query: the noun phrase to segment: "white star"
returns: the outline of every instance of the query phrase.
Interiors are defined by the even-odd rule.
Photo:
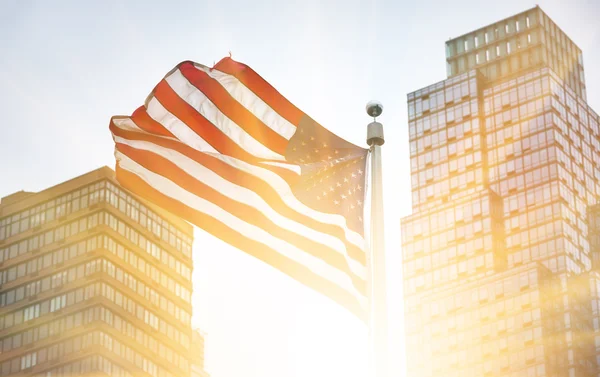
[[[351,197],[352,193],[352,192],[349,188],[348,192],[348,196],[349,194]]]
[[[301,143],[302,146],[305,146],[306,144],[303,140]]]
[[[362,217],[360,216],[358,217],[360,222],[362,223],[363,221]]]
[[[347,197],[347,196],[343,194],[342,193],[341,198],[345,200]]]
[[[325,190],[323,193],[324,198],[325,197],[327,196],[327,192]]]
[[[363,173],[363,172],[360,168],[358,171],[359,176],[360,175],[364,174]]]
[[[325,143],[322,144],[323,148],[327,148],[328,145]]]
[[[343,186],[342,185],[340,182],[336,182],[336,186],[339,187]]]
[[[344,177],[344,182],[349,182],[348,178]]]
[[[339,202],[340,201],[334,200],[334,204],[337,205],[339,205],[341,203]]]
[[[358,206],[362,206],[362,201],[360,200],[357,201]]]
[[[335,150],[334,151],[335,154],[339,154],[339,152],[337,149]]]
[[[350,207],[352,209],[356,208],[355,207],[355,206],[351,204]]]
[[[355,178],[357,176],[355,175],[357,174],[353,173],[351,174],[352,178]]]
[[[315,197],[318,199],[316,200],[321,200],[321,197],[319,196]]]
[[[358,184],[356,188],[360,191],[361,191],[362,187],[359,185]]]
[[[312,135],[310,138],[311,141],[314,141],[315,139]]]
[[[331,185],[329,189],[331,193],[332,192],[335,191],[334,187],[332,186]]]

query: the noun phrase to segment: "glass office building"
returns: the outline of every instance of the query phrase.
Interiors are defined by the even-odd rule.
[[[600,196],[600,117],[587,105],[581,52],[538,6],[527,11],[446,42],[448,79],[409,94],[408,99],[413,214],[402,220],[408,376],[600,376],[600,325],[598,315],[600,237],[600,211],[596,205]]]
[[[0,376],[49,376],[88,375],[175,377],[191,375],[190,347],[192,340],[191,316],[192,270],[191,250],[193,230],[189,224],[137,198],[118,186],[111,169],[104,167],[37,193],[19,192],[4,198],[0,203]]]

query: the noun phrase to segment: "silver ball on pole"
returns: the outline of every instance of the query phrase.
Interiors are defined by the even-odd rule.
[[[373,100],[368,102],[366,106],[366,110],[368,115],[374,118],[374,121],[368,125],[367,134],[367,144],[370,146],[376,145],[380,146],[384,144],[385,140],[384,139],[383,126],[381,123],[377,122],[376,118],[382,114],[383,110],[383,105],[377,101]]]

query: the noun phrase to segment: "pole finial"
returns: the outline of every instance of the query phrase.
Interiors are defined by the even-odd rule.
[[[373,118],[373,122],[368,125],[367,134],[367,143],[369,146],[376,145],[380,146],[384,144],[383,124],[377,122],[376,118],[382,114],[383,110],[383,105],[377,101],[373,100],[367,103],[366,108],[367,114]]]

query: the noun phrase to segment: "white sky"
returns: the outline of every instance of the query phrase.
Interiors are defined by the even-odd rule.
[[[385,125],[386,141],[383,151],[392,376],[403,375],[401,257],[399,227],[400,217],[410,214],[410,185],[406,104],[406,94],[445,78],[444,41],[535,6],[531,2],[512,0],[482,2],[477,0],[435,1],[259,1],[248,2],[238,1],[49,1],[0,0],[0,197],[19,190],[37,191],[104,165],[114,166],[113,145],[108,128],[109,116],[130,114],[169,70],[182,60],[192,60],[209,65],[232,52],[234,59],[250,65],[297,106],[332,131],[357,144],[363,145],[368,121],[363,105],[373,97],[386,106],[380,121]],[[214,377],[296,377],[365,376],[367,329],[342,309],[271,268],[199,231],[194,245],[195,265],[194,324],[207,333],[206,367]],[[600,112],[600,3],[596,0],[540,1],[540,5],[583,51],[589,103]]]

